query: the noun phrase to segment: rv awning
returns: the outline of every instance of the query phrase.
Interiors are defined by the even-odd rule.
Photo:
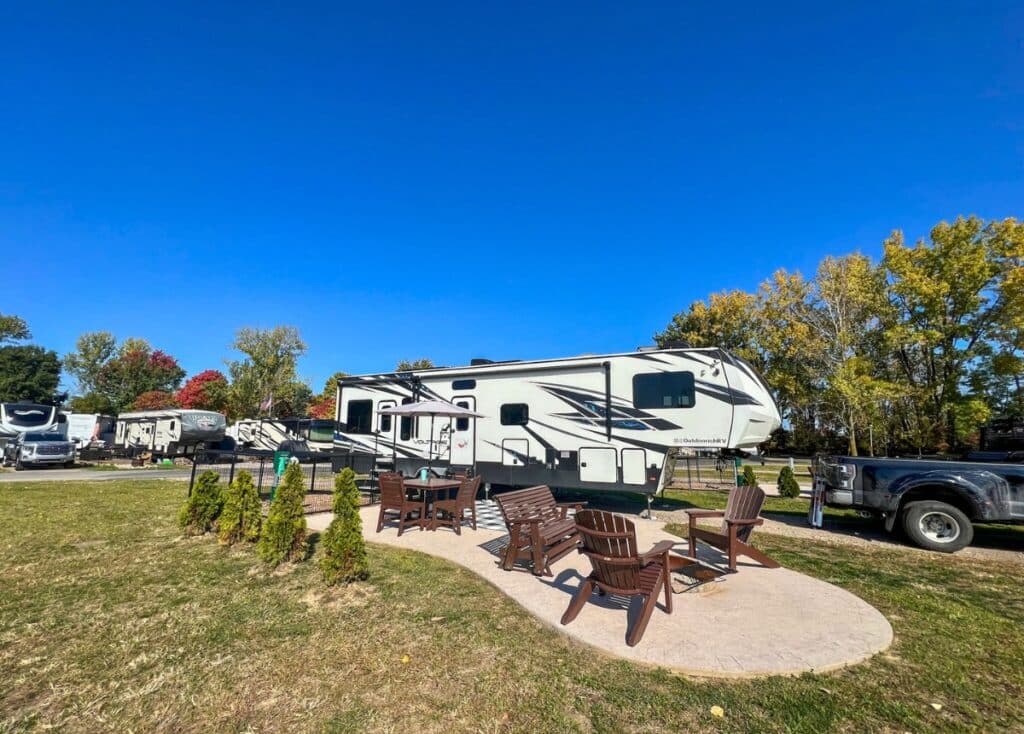
[[[442,400],[431,400],[410,403],[382,409],[378,412],[385,414],[404,416],[417,416],[481,418],[485,416],[466,408]]]

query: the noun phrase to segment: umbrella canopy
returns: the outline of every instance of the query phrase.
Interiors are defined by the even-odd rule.
[[[428,400],[399,405],[379,410],[380,414],[386,414],[404,416],[429,416],[479,418],[486,417],[478,413],[443,400]]]

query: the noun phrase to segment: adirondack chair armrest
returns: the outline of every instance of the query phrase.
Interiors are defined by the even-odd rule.
[[[689,525],[691,528],[695,527],[698,520],[703,519],[717,517],[724,517],[724,511],[712,510],[687,510],[689,521]]]
[[[654,545],[651,549],[644,553],[638,554],[641,564],[645,565],[667,555],[672,550],[675,545],[674,541],[670,540],[663,540]]]
[[[589,503],[585,502],[570,502],[556,503],[556,507],[559,509],[561,518],[566,519],[569,508],[579,511]]]
[[[752,519],[726,519],[725,521],[728,525],[743,526],[758,526],[763,524],[763,518],[754,518]]]

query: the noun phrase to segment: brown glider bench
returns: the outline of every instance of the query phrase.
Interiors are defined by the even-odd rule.
[[[587,503],[557,503],[549,487],[542,485],[495,495],[495,500],[501,512],[507,527],[510,539],[502,561],[502,568],[511,571],[517,560],[530,560],[534,575],[552,575],[549,565],[578,547],[579,539],[575,521],[567,516],[569,508],[580,509]]]

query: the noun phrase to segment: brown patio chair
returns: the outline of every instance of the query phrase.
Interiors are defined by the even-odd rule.
[[[433,507],[433,526],[444,525],[452,527],[457,534],[461,534],[461,526],[464,519],[464,514],[467,510],[471,512],[471,525],[473,530],[477,530],[476,513],[476,499],[481,479],[479,476],[471,478],[462,477],[460,485],[454,498],[435,501]]]
[[[738,555],[746,555],[768,568],[778,568],[780,564],[748,543],[754,527],[763,524],[763,519],[759,515],[766,495],[760,488],[751,486],[741,486],[731,490],[725,511],[705,510],[688,510],[689,522],[689,557],[696,558],[696,542],[701,541],[727,553],[728,557],[728,566],[731,570],[736,571],[736,560]],[[723,520],[719,531],[715,531],[698,527],[697,520],[721,516]]]
[[[568,508],[581,509],[587,503],[556,503],[553,495],[548,486],[540,485],[495,495],[495,499],[508,529],[510,539],[505,551],[502,565],[505,570],[511,570],[517,560],[526,559],[532,561],[532,570],[535,575],[552,575],[549,565],[571,551],[579,543],[575,521],[567,516]]]
[[[376,533],[382,532],[386,513],[397,513],[399,525],[398,536],[402,534],[406,525],[418,524],[422,527],[421,522],[425,516],[425,504],[422,497],[412,500],[408,499],[403,478],[399,473],[384,473],[379,476],[380,496],[380,511]],[[410,516],[414,511],[418,516],[413,520]]]
[[[626,636],[628,646],[635,646],[642,638],[649,622],[660,592],[664,591],[664,610],[670,615],[672,611],[669,553],[675,544],[670,540],[661,541],[645,553],[638,553],[634,523],[626,518],[606,511],[584,510],[576,514],[576,525],[582,541],[579,551],[589,558],[593,570],[583,582],[560,620],[563,626],[573,621],[596,589],[603,593],[644,597],[640,615]]]

